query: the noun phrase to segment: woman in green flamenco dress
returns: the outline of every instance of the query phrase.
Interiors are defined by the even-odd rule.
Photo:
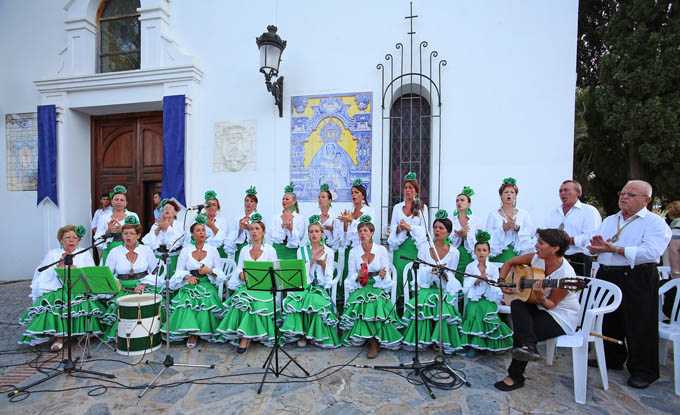
[[[242,249],[236,271],[228,282],[228,289],[236,291],[225,302],[226,313],[217,330],[221,335],[220,340],[227,341],[237,346],[237,354],[241,355],[246,353],[251,340],[258,341],[269,347],[273,346],[275,339],[273,297],[271,292],[250,290],[246,286],[246,275],[244,271],[244,261],[277,261],[276,252],[272,246],[263,244],[266,228],[259,213],[255,213],[250,218],[250,228],[251,244]]]
[[[518,255],[534,252],[534,236],[536,230],[527,212],[516,207],[516,199],[518,192],[515,178],[509,177],[503,180],[498,192],[502,203],[499,209],[489,213],[485,230],[491,234],[491,256],[490,261],[502,263]]]
[[[409,172],[404,178],[403,192],[404,201],[397,204],[393,208],[390,225],[390,234],[387,242],[393,253],[393,263],[396,269],[397,298],[403,297],[404,284],[403,277],[403,270],[409,261],[401,258],[402,255],[414,259],[418,254],[418,247],[427,243],[425,229],[428,224],[427,206],[417,199],[420,189],[415,172]]]
[[[462,321],[461,315],[458,311],[458,299],[462,292],[462,286],[452,271],[446,271],[446,278],[442,281],[437,270],[429,265],[421,265],[418,270],[418,335],[415,329],[415,298],[410,299],[405,308],[402,319],[404,339],[402,343],[405,349],[413,351],[417,343],[420,351],[429,345],[440,346],[440,340],[439,308],[441,303],[443,324],[441,328],[442,340],[441,344],[444,353],[451,354],[462,349],[459,333],[459,326]],[[433,224],[434,250],[427,245],[422,246],[417,257],[426,263],[439,263],[447,268],[456,269],[459,258],[459,251],[451,245],[449,236],[452,230],[452,223],[445,210],[439,210],[435,215],[435,219]],[[442,283],[444,302],[440,301],[439,284]]]
[[[389,298],[393,282],[389,273],[389,256],[386,248],[373,242],[375,228],[369,216],[361,216],[357,229],[360,240],[360,244],[356,246],[350,251],[348,265],[349,272],[344,284],[348,296],[345,303],[345,309],[339,321],[343,332],[342,343],[349,346],[361,346],[368,342],[367,358],[372,359],[377,357],[380,347],[395,350],[399,348],[403,337],[399,331],[400,325],[394,306]]]
[[[110,268],[123,291],[107,301],[108,308],[102,320],[107,326],[105,337],[105,341],[115,341],[117,337],[118,307],[117,301],[120,297],[147,292],[155,293],[159,291],[158,287],[164,283],[164,279],[156,278],[153,272],[159,262],[150,247],[137,243],[142,231],[142,227],[134,216],[128,216],[122,228],[122,232],[124,245],[113,248],[107,257],[106,266]]]
[[[177,214],[180,210],[179,206],[175,201],[167,199],[163,199],[160,204],[162,208],[161,212],[161,216],[157,218],[149,233],[142,238],[142,243],[154,250],[156,258],[161,259],[164,253],[169,252],[169,256],[170,262],[167,271],[167,276],[171,277],[175,272],[180,250],[183,244],[177,239],[182,237],[183,233],[183,225],[181,221],[177,220]]]
[[[459,254],[459,258],[457,271],[464,273],[467,265],[473,261],[472,255],[475,244],[475,235],[478,229],[481,228],[481,224],[477,217],[472,215],[471,206],[471,198],[474,194],[474,190],[469,187],[464,187],[460,194],[456,196],[456,209],[453,214],[452,222],[453,226],[453,232],[450,236],[453,246],[458,248]],[[462,274],[456,274],[456,278],[463,284],[463,278]]]
[[[215,190],[209,190],[204,193],[205,205],[205,210],[204,215],[206,219],[205,225],[206,239],[207,244],[216,248],[221,258],[227,258],[228,256],[224,244],[229,231],[228,222],[225,217],[221,214],[221,206]],[[192,244],[191,235],[187,235],[184,245],[187,246]]]
[[[280,330],[285,342],[292,342],[297,340],[298,347],[306,347],[308,340],[323,348],[334,348],[340,345],[337,329],[338,320],[335,314],[335,308],[329,295],[333,282],[333,250],[323,243],[324,230],[319,215],[314,215],[309,218],[308,234],[309,244],[298,249],[298,259],[303,259],[306,265],[307,285],[304,291],[292,291],[287,293],[282,305],[284,316],[284,322]]]
[[[249,227],[251,215],[257,212],[258,201],[256,188],[252,186],[245,191],[246,195],[244,199],[244,216],[239,215],[230,223],[229,232],[224,242],[225,251],[234,258],[234,262],[238,264],[240,254],[241,250],[249,244],[250,240]]]
[[[278,259],[297,259],[297,250],[304,238],[305,230],[304,217],[300,214],[294,191],[294,185],[291,183],[284,188],[284,194],[282,198],[282,204],[283,210],[281,215],[275,215],[272,221],[271,232],[271,236],[272,246],[276,251]]]
[[[219,284],[227,279],[221,268],[221,258],[216,248],[206,242],[206,226],[207,218],[199,213],[190,229],[192,239],[191,244],[183,248],[179,257],[176,271],[170,281],[170,290],[179,290],[170,301],[170,314],[169,321],[160,329],[173,341],[187,339],[187,348],[194,348],[199,337],[210,342],[218,341],[218,332],[219,318],[225,311],[215,285]]]
[[[483,279],[467,277],[463,287],[467,300],[464,319],[460,329],[462,342],[464,346],[471,348],[467,356],[474,355],[474,350],[485,350],[497,352],[512,348],[513,344],[512,331],[498,316],[498,305],[503,296],[500,288],[489,285],[485,280],[498,281],[499,271],[495,264],[491,263],[488,259],[490,252],[489,238],[490,234],[481,230],[477,232],[474,252],[476,259],[466,267],[465,273],[478,276]]]
[[[55,268],[65,269],[62,262],[41,272],[36,269],[31,285],[31,292],[30,296],[35,303],[21,316],[19,321],[21,325],[27,326],[18,344],[27,344],[32,346],[52,340],[51,351],[57,351],[63,348],[64,339],[67,335],[67,292],[58,277]],[[104,334],[99,320],[104,314],[106,307],[97,299],[111,296],[99,296],[94,299],[87,300],[83,294],[71,294],[71,312],[72,316],[71,329],[73,336],[84,335],[89,330],[96,334]],[[82,226],[67,225],[58,230],[57,237],[61,247],[49,251],[38,268],[63,259],[66,254],[72,254],[77,250],[79,241],[86,233],[86,229]],[[89,250],[73,257],[72,269],[95,266]]]
[[[126,209],[128,203],[126,194],[127,192],[125,186],[114,186],[114,190],[111,194],[111,204],[112,208],[102,213],[96,226],[95,239],[101,238],[108,234],[112,234],[113,236],[106,238],[106,244],[103,249],[100,265],[104,265],[109,252],[112,249],[123,244],[121,229],[125,219],[129,216],[135,216],[139,222],[139,218],[137,214]]]

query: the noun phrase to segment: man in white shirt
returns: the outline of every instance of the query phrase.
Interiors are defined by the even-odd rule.
[[[600,225],[602,221],[599,211],[593,206],[583,203],[579,199],[582,193],[581,185],[575,180],[564,180],[559,189],[559,196],[562,204],[552,209],[544,220],[543,229],[555,228],[563,230],[570,236],[570,245],[564,257],[572,266],[578,275],[589,277],[592,266],[592,259],[585,251],[585,247]]]
[[[599,269],[596,278],[615,283],[621,290],[624,296],[618,310],[603,316],[603,335],[621,340],[625,338],[626,346],[605,342],[605,351],[607,367],[620,370],[625,362],[631,376],[628,381],[629,386],[637,388],[645,388],[659,377],[658,330],[658,275],[657,264],[671,238],[671,230],[661,217],[647,210],[646,206],[652,201],[652,187],[649,183],[639,180],[632,180],[627,183],[619,194],[619,212],[605,219],[588,247],[591,253],[598,256]]]
[[[98,222],[102,213],[111,208],[111,202],[109,193],[102,193],[100,197],[100,206],[95,212],[91,224],[92,234],[94,235],[96,232]],[[93,252],[95,263],[99,263],[102,253],[102,247],[97,247],[96,251]]]

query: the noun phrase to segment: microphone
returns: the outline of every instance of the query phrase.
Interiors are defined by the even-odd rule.
[[[106,239],[116,236],[114,235],[115,233],[113,232],[109,232],[102,235],[95,239],[98,240],[102,239]]]
[[[204,204],[200,204],[193,206],[187,209],[190,210],[198,210],[198,211],[202,210],[205,206]]]

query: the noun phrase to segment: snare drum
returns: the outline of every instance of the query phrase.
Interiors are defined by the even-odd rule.
[[[138,355],[155,351],[161,347],[161,342],[160,329],[161,323],[160,318],[161,300],[161,296],[156,294],[135,294],[121,297],[117,299],[118,307],[117,348],[118,353],[124,355]]]

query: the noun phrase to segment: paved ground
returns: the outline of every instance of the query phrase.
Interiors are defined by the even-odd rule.
[[[680,413],[680,398],[673,393],[671,358],[661,370],[661,379],[644,391],[626,387],[627,374],[622,371],[609,371],[610,389],[604,392],[596,369],[589,370],[586,406],[577,404],[573,400],[571,355],[568,349],[558,349],[555,366],[549,367],[543,362],[529,364],[527,386],[510,394],[497,391],[492,384],[502,377],[509,361],[509,353],[468,358],[455,357],[450,360],[451,366],[465,372],[472,386],[451,390],[434,390],[438,399],[432,400],[422,386],[413,385],[398,375],[355,366],[334,367],[351,361],[361,351],[357,348],[341,348],[329,351],[311,347],[300,349],[290,345],[286,347],[311,374],[325,371],[312,382],[282,376],[265,385],[261,396],[256,393],[262,365],[270,349],[254,344],[245,356],[237,356],[232,346],[199,343],[199,347],[190,351],[180,345],[171,345],[171,353],[177,363],[216,364],[214,369],[171,368],[161,377],[158,388],[153,389],[141,399],[137,397],[139,390],[128,389],[150,382],[160,366],[141,363],[136,359],[120,356],[103,347],[98,349],[83,368],[114,373],[117,377],[111,382],[80,376],[60,376],[35,387],[33,393],[13,404],[5,394],[0,395],[0,413],[63,414],[85,414],[90,415],[156,413],[181,414],[239,414],[243,413],[292,414],[314,413],[343,415],[369,413],[388,414],[517,414],[521,413],[568,414]],[[39,355],[16,345],[22,329],[13,324],[28,306],[28,281],[0,285],[0,385],[10,383],[8,379],[27,379],[24,384],[44,377],[31,368],[12,366],[35,359]],[[405,351],[382,351],[377,359],[368,362],[363,352],[351,365],[374,364],[391,365],[410,361],[412,354]],[[41,359],[58,361],[62,356],[45,351]],[[162,360],[166,353],[161,349],[146,358]],[[299,369],[288,367],[285,374],[300,375]],[[108,389],[94,388],[106,384]]]

